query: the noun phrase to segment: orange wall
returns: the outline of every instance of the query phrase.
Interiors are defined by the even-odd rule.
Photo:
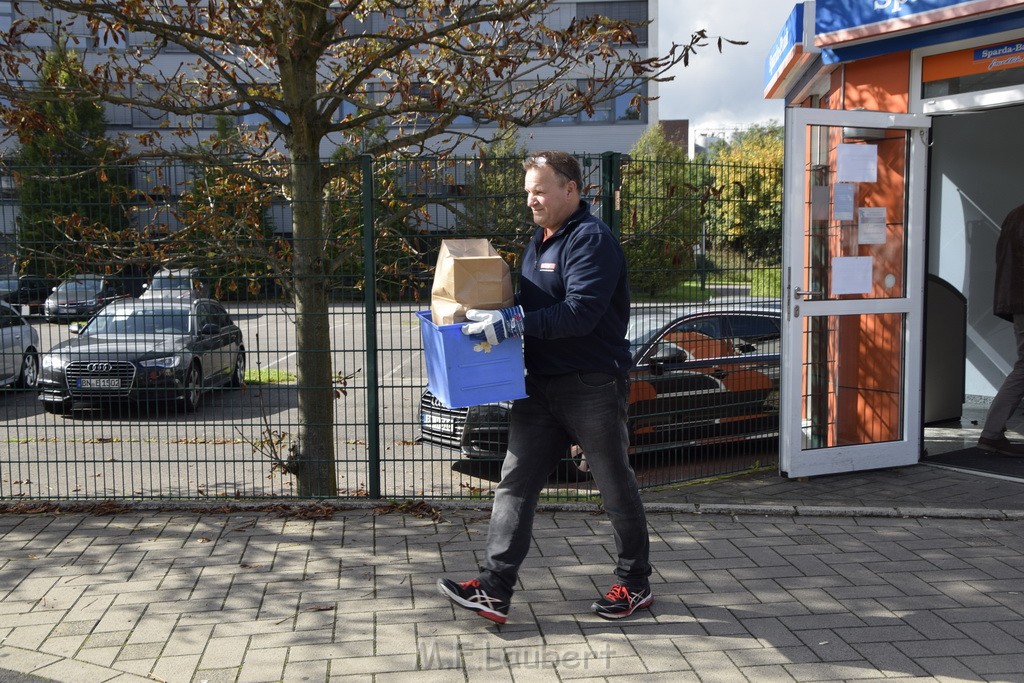
[[[867,110],[903,113],[908,112],[910,72],[910,52],[900,52],[841,65],[831,75],[831,85],[826,108],[851,110],[862,108]]]

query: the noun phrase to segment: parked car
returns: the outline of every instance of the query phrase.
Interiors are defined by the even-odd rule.
[[[32,389],[37,385],[39,365],[39,335],[29,322],[12,307],[5,303],[0,303],[0,386]]]
[[[44,314],[49,322],[88,320],[95,313],[112,301],[127,296],[118,277],[97,275],[78,275],[64,281],[53,289],[53,293],[46,299]]]
[[[685,445],[765,437],[777,434],[781,314],[777,306],[731,305],[727,308],[704,306],[688,308],[658,307],[634,307],[627,335],[633,348],[629,417],[632,454],[664,450]],[[473,459],[501,459],[507,449],[510,402],[502,402],[457,409],[446,408],[428,391],[423,392],[420,403],[420,440],[458,449],[463,457]],[[575,448],[568,454],[579,460],[579,450]]]
[[[49,279],[33,275],[22,275],[20,276],[8,276],[0,278],[0,300],[9,303],[17,310],[22,306],[29,306],[29,313],[41,313],[46,300],[54,288],[55,282]]]
[[[245,349],[241,331],[221,304],[211,299],[172,300],[123,299],[112,303],[98,313],[85,326],[74,323],[68,328],[74,337],[55,346],[42,357],[40,379],[40,399],[48,412],[66,414],[75,409],[120,402],[177,401],[190,413],[198,409],[203,392],[213,387],[242,385],[245,371]]]
[[[205,298],[209,296],[207,288],[203,282],[199,269],[193,268],[184,268],[180,269],[162,269],[155,273],[151,281],[145,285],[140,298],[145,299],[174,299]]]

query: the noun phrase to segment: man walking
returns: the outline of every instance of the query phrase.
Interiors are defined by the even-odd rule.
[[[630,304],[625,258],[617,239],[581,199],[582,174],[578,160],[562,151],[545,151],[524,160],[526,199],[538,227],[524,252],[517,306],[493,311],[469,310],[463,332],[495,344],[507,338],[524,337],[527,398],[516,400],[512,406],[508,448],[494,499],[483,566],[478,577],[467,581],[438,580],[439,591],[455,603],[499,624],[505,623],[520,568],[529,550],[536,504],[549,475],[573,444],[581,446],[612,525],[617,554],[612,588],[590,608],[602,618],[622,618],[651,605],[649,538],[644,510],[628,455],[628,374],[632,360],[626,336]]]
[[[1005,379],[990,406],[978,444],[978,448],[1008,456],[1024,456],[1024,445],[1011,443],[1004,433],[1009,418],[1016,410],[1024,397],[1024,204],[1011,211],[1003,221],[996,247],[996,269],[993,313],[1000,318],[1012,322],[1016,344],[1017,358],[1012,369]]]

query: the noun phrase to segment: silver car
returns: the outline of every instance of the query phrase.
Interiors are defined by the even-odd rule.
[[[39,375],[39,334],[11,305],[0,302],[0,386],[9,387],[13,386],[30,389],[36,387]]]
[[[182,268],[180,269],[163,269],[155,273],[150,283],[144,285],[144,290],[140,297],[142,299],[180,299],[203,298],[208,297],[208,291],[202,280],[200,271],[195,268]]]
[[[114,277],[95,275],[79,275],[66,280],[56,287],[46,300],[44,313],[48,322],[65,322],[86,320],[113,300],[126,297],[120,282]]]

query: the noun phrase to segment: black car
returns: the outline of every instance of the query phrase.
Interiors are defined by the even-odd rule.
[[[198,408],[204,390],[221,386],[242,386],[245,370],[245,350],[241,331],[221,304],[211,299],[177,300],[149,300],[125,299],[109,304],[82,327],[75,322],[69,328],[75,337],[52,348],[42,358],[39,384],[41,401],[48,412],[66,414],[75,409],[128,401],[174,400],[191,413]]]
[[[777,434],[781,316],[776,305],[731,305],[727,307],[706,306],[689,308],[637,307],[633,309],[628,335],[633,351],[629,419],[632,454],[663,450],[679,446],[766,437]],[[427,390],[420,401],[420,440],[458,449],[463,457],[474,459],[503,458],[507,446],[510,403],[504,402],[454,409],[445,407]],[[569,454],[579,458],[578,448]]]
[[[0,277],[0,300],[10,304],[20,311],[24,305],[29,307],[28,313],[41,313],[45,302],[53,289],[55,282],[45,278],[33,275]]]
[[[51,295],[46,299],[44,314],[48,322],[88,320],[92,315],[114,300],[127,297],[123,281],[118,276],[78,275],[64,281],[54,289]]]

